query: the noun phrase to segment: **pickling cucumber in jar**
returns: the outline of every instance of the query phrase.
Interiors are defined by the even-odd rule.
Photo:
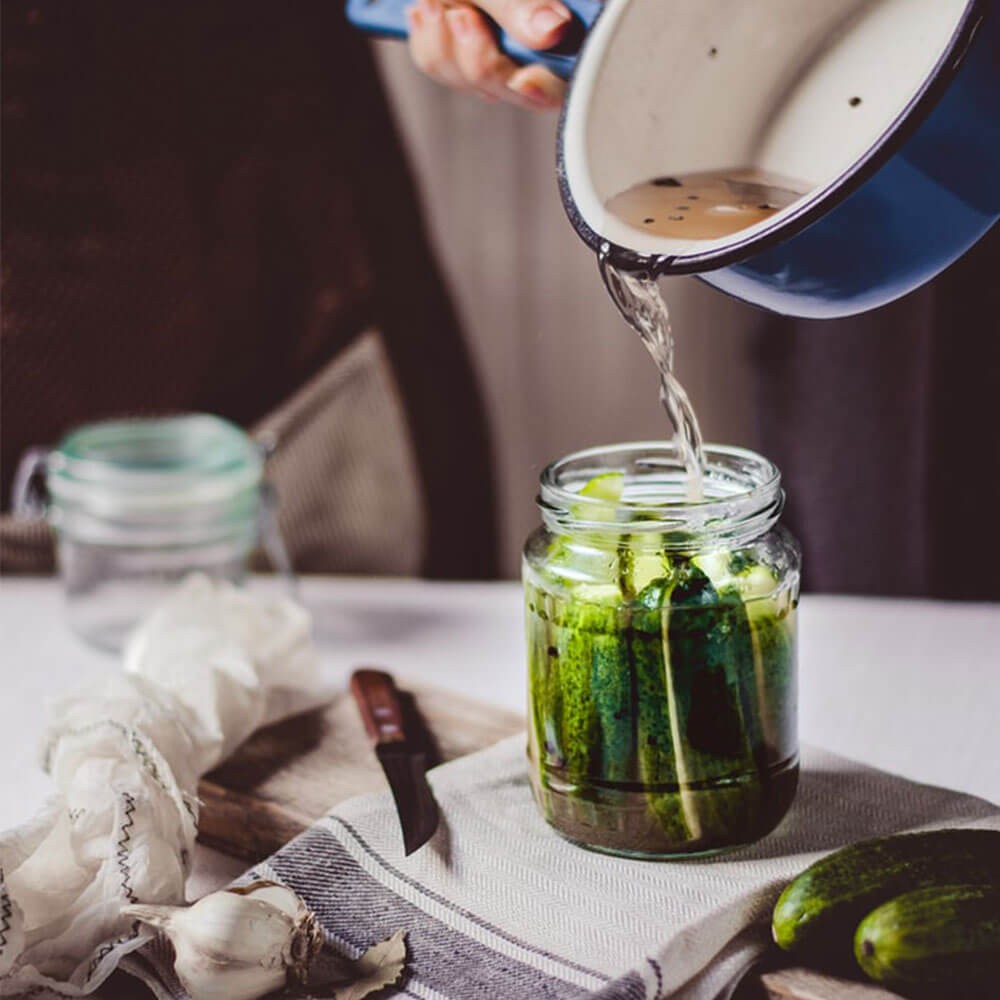
[[[545,819],[563,836],[586,847],[626,856],[656,858],[712,853],[749,844],[770,832],[785,815],[794,797],[798,774],[796,663],[796,615],[800,570],[799,546],[779,522],[783,499],[778,470],[762,457],[738,448],[707,447],[704,499],[693,503],[686,494],[684,463],[671,444],[618,445],[578,453],[551,464],[542,475],[539,502],[543,525],[528,538],[523,557],[529,690],[529,752],[532,789]]]

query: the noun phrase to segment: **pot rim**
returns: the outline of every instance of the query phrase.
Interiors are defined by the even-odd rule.
[[[590,35],[584,44],[560,114],[557,147],[557,179],[564,208],[575,230],[593,251],[610,256],[611,263],[630,271],[644,271],[655,276],[697,274],[738,264],[765,250],[786,242],[830,212],[870,179],[888,162],[927,119],[964,63],[979,29],[989,10],[990,0],[969,0],[958,24],[940,58],[909,102],[869,148],[852,166],[772,227],[737,242],[698,254],[682,256],[643,254],[611,242],[593,230],[579,214],[567,180],[564,138],[568,112],[578,80],[580,63],[585,57]]]

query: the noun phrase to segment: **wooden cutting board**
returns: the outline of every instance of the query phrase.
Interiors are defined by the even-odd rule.
[[[760,977],[765,996],[772,1000],[904,1000],[898,995],[872,983],[836,978],[803,968],[791,968],[773,971]]]
[[[199,821],[199,841],[252,863],[269,856],[341,801],[355,795],[384,790],[388,787],[364,731],[358,710],[350,693],[345,691],[326,707],[258,731],[226,763],[202,779],[198,789],[202,804]],[[398,681],[409,713],[417,712],[435,745],[437,760],[447,761],[484,748],[524,729],[524,719],[516,714],[439,688]],[[803,969],[779,969],[751,977],[738,992],[739,998],[779,1000],[900,1000],[895,995],[873,986],[833,978]]]
[[[356,795],[387,790],[387,783],[366,735],[353,696],[346,690],[325,708],[292,718],[256,732],[231,758],[200,781],[199,841],[252,863],[269,856],[343,800]],[[477,751],[524,729],[524,719],[517,714],[437,688],[398,681],[407,712],[417,713],[433,742],[437,762],[443,762]]]

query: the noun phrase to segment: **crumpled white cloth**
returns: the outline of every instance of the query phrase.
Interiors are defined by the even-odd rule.
[[[44,985],[67,996],[83,996],[96,990],[125,955],[142,945],[150,936],[118,915],[127,901],[181,903],[196,833],[198,777],[218,764],[257,728],[314,702],[319,676],[309,614],[287,598],[268,598],[196,575],[183,582],[134,632],[124,652],[124,671],[65,695],[54,704],[43,744],[44,762],[58,789],[39,817],[0,836],[0,998]]]

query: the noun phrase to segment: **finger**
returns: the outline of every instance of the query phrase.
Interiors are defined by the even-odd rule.
[[[455,59],[452,33],[446,21],[444,7],[440,0],[421,0],[417,4],[406,9],[409,25],[409,44],[412,58],[420,70],[437,81],[459,89],[469,89]]]
[[[478,5],[507,32],[524,44],[537,49],[547,49],[558,43],[572,19],[571,11],[559,0],[477,0]]]
[[[516,64],[499,51],[492,33],[487,26],[481,14],[470,6],[464,4],[447,10],[445,19],[452,34],[454,58],[465,83],[481,93],[523,104],[525,98],[507,88],[507,81],[517,70]]]
[[[540,65],[530,65],[519,68],[507,81],[507,85],[510,90],[531,101],[536,107],[553,109],[560,107],[564,99],[567,87],[565,82]]]

